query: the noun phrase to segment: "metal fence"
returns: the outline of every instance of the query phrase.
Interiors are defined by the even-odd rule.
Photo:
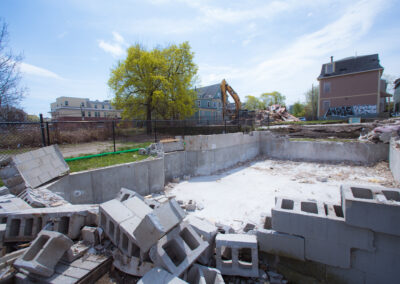
[[[149,121],[141,120],[121,120],[87,121],[11,122],[0,122],[0,160],[12,155],[54,144],[59,144],[65,156],[79,156],[79,155],[105,152],[112,152],[140,147],[144,147],[152,142],[173,138],[179,136],[205,134],[214,134],[234,132],[247,132],[253,129],[254,125],[254,119],[242,119],[233,121],[182,120],[153,120]]]

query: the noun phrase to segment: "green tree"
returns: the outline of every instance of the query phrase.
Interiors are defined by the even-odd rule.
[[[319,90],[318,86],[314,86],[308,90],[305,94],[305,115],[304,115],[307,119],[308,120],[316,120],[318,117],[318,106]]]
[[[270,106],[276,104],[285,105],[285,103],[286,97],[280,93],[276,91],[269,93],[265,93],[261,94],[260,99],[264,104],[266,106]]]
[[[247,97],[246,95],[245,109],[250,110],[255,110],[264,109],[265,107],[264,103],[258,98],[254,96],[248,95]]]
[[[294,103],[293,107],[292,114],[297,117],[304,117],[305,115],[305,105],[299,101],[295,102],[297,103]]]
[[[196,93],[193,89],[193,85],[196,78],[197,68],[193,61],[194,54],[190,49],[188,41],[178,45],[172,45],[165,48],[155,48],[152,50],[147,50],[142,46],[137,44],[127,49],[127,58],[123,61],[119,61],[116,67],[111,70],[111,76],[108,83],[115,96],[112,103],[119,109],[123,109],[122,118],[139,118],[149,120],[156,118],[171,119],[182,119],[194,114],[194,102]],[[147,133],[152,132],[149,122],[147,125]]]

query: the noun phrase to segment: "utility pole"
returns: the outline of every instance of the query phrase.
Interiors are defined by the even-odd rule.
[[[314,93],[313,82],[312,85],[312,96],[311,100],[312,106],[312,120],[315,120],[314,109]]]

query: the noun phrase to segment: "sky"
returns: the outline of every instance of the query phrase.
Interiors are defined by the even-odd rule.
[[[218,83],[225,78],[244,102],[246,95],[258,96],[265,92],[278,91],[286,96],[286,104],[304,100],[304,93],[318,83],[317,79],[323,63],[328,63],[332,55],[335,60],[351,56],[379,53],[381,65],[385,68],[384,73],[396,78],[400,78],[400,6],[398,0],[377,0],[361,1],[339,0],[274,0],[220,1],[202,0],[65,0],[61,1],[45,0],[1,0],[0,5],[0,18],[8,24],[9,46],[15,54],[22,53],[24,58],[20,67],[23,78],[22,82],[29,90],[21,105],[28,114],[43,113],[45,117],[49,117],[50,103],[60,96],[82,97],[94,100],[112,99],[113,95],[107,84],[111,70],[118,62],[126,57],[126,48],[138,42],[149,49],[188,41],[195,55],[194,60],[198,67],[198,78],[197,87]]]

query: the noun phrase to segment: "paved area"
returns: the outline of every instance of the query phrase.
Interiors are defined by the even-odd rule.
[[[217,175],[192,178],[188,181],[183,181],[178,184],[171,184],[166,187],[166,195],[175,195],[177,200],[189,201],[193,200],[204,205],[204,210],[197,210],[191,214],[230,225],[236,229],[242,228],[244,222],[260,223],[260,213],[269,212],[275,203],[275,196],[286,196],[294,198],[311,199],[340,203],[340,185],[344,183],[378,185],[393,187],[397,186],[388,167],[388,163],[383,162],[371,167],[340,165],[334,165],[300,162],[268,160],[262,160],[239,167]]]

